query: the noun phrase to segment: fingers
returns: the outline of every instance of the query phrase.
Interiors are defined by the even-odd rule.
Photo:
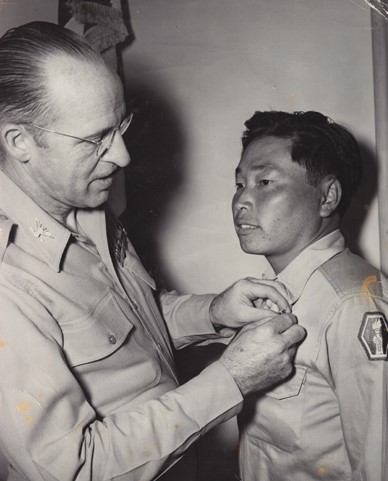
[[[296,317],[292,314],[282,314],[272,318],[268,321],[268,325],[272,325],[271,326],[275,332],[280,334],[283,333],[293,326],[297,321]]]
[[[278,281],[265,279],[260,279],[252,277],[247,277],[246,280],[256,284],[266,285],[274,287],[286,298],[290,297],[289,296],[289,292],[285,285]]]
[[[272,311],[265,311],[266,315],[259,320],[251,323],[248,323],[243,326],[242,331],[254,329],[258,329],[258,332],[262,338],[271,338],[274,336],[284,335],[282,334],[289,329],[297,322],[296,317],[292,314],[277,314]],[[284,341],[285,345],[288,341]]]
[[[280,334],[285,345],[289,350],[296,349],[295,345],[301,342],[305,338],[306,334],[305,329],[297,324],[297,318],[292,314],[282,314],[271,319],[267,321],[267,326],[271,326],[276,333]]]
[[[267,280],[261,281],[251,278],[238,281],[213,299],[209,310],[211,322],[216,326],[226,326],[234,328],[240,328],[248,323],[262,321],[269,317],[269,313],[286,312],[291,312],[291,308],[286,298],[287,292],[286,288],[281,284],[275,281],[271,281]]]
[[[305,329],[298,325],[292,325],[289,329],[284,331],[282,334],[283,341],[290,346],[299,343],[306,337],[306,333]]]
[[[289,314],[277,315],[269,312],[270,317],[266,317],[266,323],[253,323],[243,327],[221,356],[220,360],[229,371],[235,380],[243,395],[269,388],[272,385],[286,378],[292,372],[292,364],[298,345],[305,335],[304,329],[296,324],[296,316]]]
[[[282,313],[287,312],[286,309],[279,309],[278,305],[274,303],[269,299],[266,299],[264,303],[264,308],[271,310],[277,313]]]
[[[246,284],[241,286],[242,291],[251,302],[255,303],[255,301],[262,299],[266,299],[266,306],[272,309],[273,305],[277,306],[277,311],[282,312],[291,312],[291,308],[287,298],[287,291],[284,285],[275,281],[270,281],[266,280],[260,281],[253,278],[249,278],[245,280]]]
[[[236,329],[225,327],[218,329],[218,334],[223,337],[231,337],[235,335],[236,333]]]

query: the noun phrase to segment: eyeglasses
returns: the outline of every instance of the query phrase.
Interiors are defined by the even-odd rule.
[[[134,113],[130,113],[127,117],[123,119],[119,126],[113,128],[106,133],[99,141],[95,141],[90,139],[83,138],[68,134],[59,132],[42,127],[31,123],[25,125],[28,125],[43,131],[75,139],[93,144],[97,147],[95,151],[97,157],[102,157],[111,147],[113,143],[115,135],[117,131],[122,135],[125,133],[132,121]]]

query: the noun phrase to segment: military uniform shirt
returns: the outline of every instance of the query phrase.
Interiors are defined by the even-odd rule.
[[[209,320],[209,307],[213,296],[179,296],[174,293],[162,293],[159,300],[163,313],[162,318],[154,298],[155,284],[144,269],[119,223],[102,208],[93,210],[78,210],[75,221],[77,228],[73,233],[46,214],[7,177],[0,172],[0,424],[0,447],[10,462],[10,481],[48,481],[151,480],[170,467],[201,434],[221,419],[233,416],[241,407],[241,393],[228,371],[218,361],[180,388],[176,379],[170,339],[178,348],[208,337],[218,337]]]
[[[371,287],[379,287],[380,272],[344,247],[343,238],[338,229],[308,247],[276,277],[287,287],[293,312],[307,332],[307,336],[298,349],[295,362],[295,371],[290,379],[264,394],[251,396],[246,400],[240,420],[241,434],[240,461],[243,481],[380,481],[388,476],[386,463],[386,374],[387,344],[386,303],[380,295],[372,295]],[[274,277],[273,273],[265,277]]]

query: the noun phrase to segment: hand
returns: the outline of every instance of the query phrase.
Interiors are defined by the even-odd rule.
[[[292,312],[286,297],[287,291],[284,285],[276,281],[266,280],[260,280],[252,278],[247,278],[236,282],[230,287],[214,298],[210,306],[210,319],[214,326],[223,326],[235,328],[239,328],[250,322],[256,322],[268,317],[268,308],[276,312]]]
[[[246,325],[229,345],[219,360],[230,372],[244,396],[249,393],[266,389],[272,385],[286,378],[292,372],[292,362],[297,348],[296,344],[301,342],[305,336],[305,330],[300,326],[296,325],[296,317],[291,314],[270,316],[265,323],[254,323]]]

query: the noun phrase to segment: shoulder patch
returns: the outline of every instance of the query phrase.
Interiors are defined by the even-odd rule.
[[[387,360],[388,348],[388,326],[386,316],[381,312],[376,311],[374,312],[368,312],[364,314],[359,333],[359,339],[367,355],[369,360]]]

